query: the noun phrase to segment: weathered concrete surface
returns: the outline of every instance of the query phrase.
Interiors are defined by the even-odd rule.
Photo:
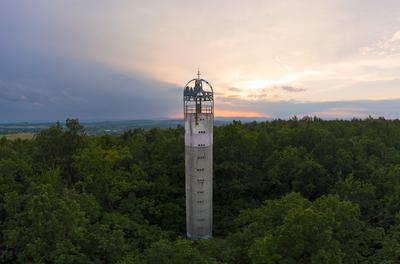
[[[213,167],[213,114],[197,114],[197,123],[196,120],[196,114],[186,114],[185,119],[185,155],[186,211],[187,236],[193,240],[209,238],[212,234],[212,226],[213,214],[212,210],[213,188]]]

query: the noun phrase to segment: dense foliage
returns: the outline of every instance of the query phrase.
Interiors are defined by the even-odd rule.
[[[400,120],[373,119],[345,121],[325,121],[315,118],[293,119],[286,121],[242,124],[238,122],[214,128],[214,239],[194,242],[185,239],[184,161],[183,128],[142,130],[136,129],[119,136],[88,136],[77,120],[68,119],[65,126],[57,124],[37,134],[33,140],[14,140],[0,139],[0,263],[11,263],[208,263],[400,263]]]

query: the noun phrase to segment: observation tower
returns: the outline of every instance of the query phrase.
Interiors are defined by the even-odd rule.
[[[207,81],[200,78],[200,72],[198,72],[198,77],[189,81],[185,86],[183,95],[184,103],[185,143],[185,173],[186,195],[186,217],[187,237],[193,240],[206,239],[212,236],[212,231],[213,213],[212,209],[213,191],[213,133],[214,111],[214,95],[212,85]]]

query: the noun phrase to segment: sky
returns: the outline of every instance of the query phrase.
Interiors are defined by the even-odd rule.
[[[115,1],[97,0],[0,0],[0,122],[31,122],[64,120],[68,117],[77,117],[86,121],[162,118],[182,118],[182,90],[186,82],[195,77],[198,70],[214,86],[216,115],[222,117],[289,118],[293,116],[315,115],[324,118],[362,118],[370,116],[392,118],[400,118],[400,2],[396,0],[377,1],[367,0],[319,0],[274,1],[238,0],[234,1],[220,0],[187,1],[179,0],[119,0]]]

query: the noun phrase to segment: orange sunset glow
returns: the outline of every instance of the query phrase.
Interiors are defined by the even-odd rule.
[[[215,115],[218,119],[218,117],[222,118],[226,118],[230,117],[235,118],[241,118],[239,117],[246,118],[271,118],[271,116],[262,113],[256,112],[238,111],[224,110],[220,109],[216,109],[215,111]],[[183,114],[181,113],[176,113],[169,116],[170,118],[177,119],[183,118]]]

